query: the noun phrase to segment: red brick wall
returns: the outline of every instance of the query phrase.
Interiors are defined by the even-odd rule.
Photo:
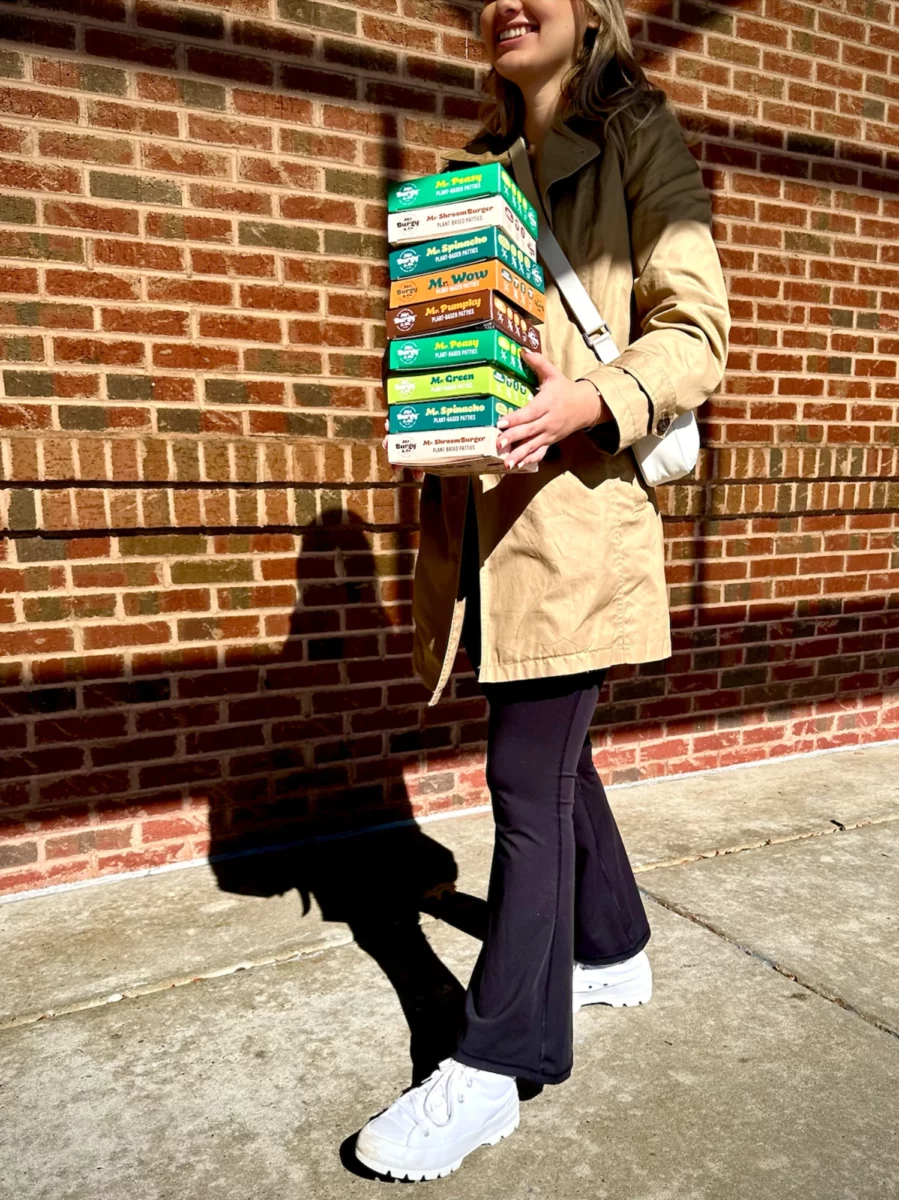
[[[387,171],[427,172],[470,132],[482,70],[474,28],[479,3],[432,0],[212,0],[194,5],[123,0],[0,4],[0,238],[1,518],[10,535],[0,543],[0,733],[0,890],[19,890],[484,801],[485,710],[463,656],[443,701],[431,710],[409,663],[417,487],[395,485],[380,452],[382,400],[377,384],[384,299],[384,180]],[[609,783],[899,736],[899,485],[896,481],[899,317],[899,7],[884,0],[814,5],[775,0],[717,6],[647,1],[628,10],[642,61],[698,138],[693,148],[714,198],[716,236],[729,281],[734,320],[727,381],[701,414],[704,450],[696,478],[662,490],[676,653],[665,663],[613,670],[593,728],[599,767]]]

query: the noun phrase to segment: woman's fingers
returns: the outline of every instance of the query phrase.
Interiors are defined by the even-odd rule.
[[[534,421],[547,413],[548,407],[544,399],[539,394],[535,394],[527,404],[504,415],[498,423],[498,428],[505,430],[519,427],[524,424]]]
[[[541,447],[544,451],[549,443],[543,434],[538,434],[537,436],[515,447],[514,451],[505,453],[504,458],[510,468],[521,464],[530,455]]]
[[[548,449],[548,445],[544,444],[535,451],[529,454],[518,462],[518,467],[523,467],[533,463],[542,461],[545,456]]]
[[[501,450],[513,447],[523,441],[546,432],[546,424],[543,416],[540,416],[531,421],[511,426],[502,431],[498,444]]]
[[[538,385],[542,385],[545,380],[558,376],[562,373],[555,367],[553,363],[542,354],[525,348],[522,352],[522,357],[527,356],[525,359],[526,365],[532,368],[538,377]]]

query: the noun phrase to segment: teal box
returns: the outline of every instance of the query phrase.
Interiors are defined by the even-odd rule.
[[[535,239],[538,233],[537,213],[500,163],[481,165],[477,165],[410,180],[392,186],[388,193],[388,212],[392,213],[492,195],[501,195],[518,215]]]
[[[494,364],[516,375],[533,386],[537,382],[535,374],[521,361],[521,347],[505,334],[495,329],[473,330],[462,329],[441,335],[393,341],[389,343],[389,371],[419,370],[429,368],[447,368],[459,365],[482,363]]]
[[[533,286],[542,291],[545,286],[543,268],[528,256],[497,227],[490,227],[459,235],[399,248],[389,255],[390,280],[395,280],[454,266],[477,262],[485,259],[498,258]]]
[[[389,409],[389,433],[394,434],[415,431],[430,431],[448,428],[470,428],[495,426],[500,418],[514,411],[513,406],[494,396],[476,396],[454,400],[430,401],[394,406]]]

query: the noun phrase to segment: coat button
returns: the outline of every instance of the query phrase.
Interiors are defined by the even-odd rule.
[[[671,424],[671,420],[669,416],[664,416],[657,422],[657,433],[663,434],[667,431]]]

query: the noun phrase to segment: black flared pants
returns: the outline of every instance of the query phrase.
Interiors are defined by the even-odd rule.
[[[596,967],[621,961],[639,952],[649,941],[650,928],[629,860],[601,781],[593,765],[589,729],[606,670],[575,675],[480,685],[488,701],[487,779],[495,822],[494,849],[489,883],[487,931],[466,993],[464,1026],[454,1056],[466,1064],[540,1083],[561,1083],[572,1070],[572,981],[574,960]],[[470,500],[463,552],[463,586],[468,597],[462,640],[476,673],[481,666],[473,505]]]

